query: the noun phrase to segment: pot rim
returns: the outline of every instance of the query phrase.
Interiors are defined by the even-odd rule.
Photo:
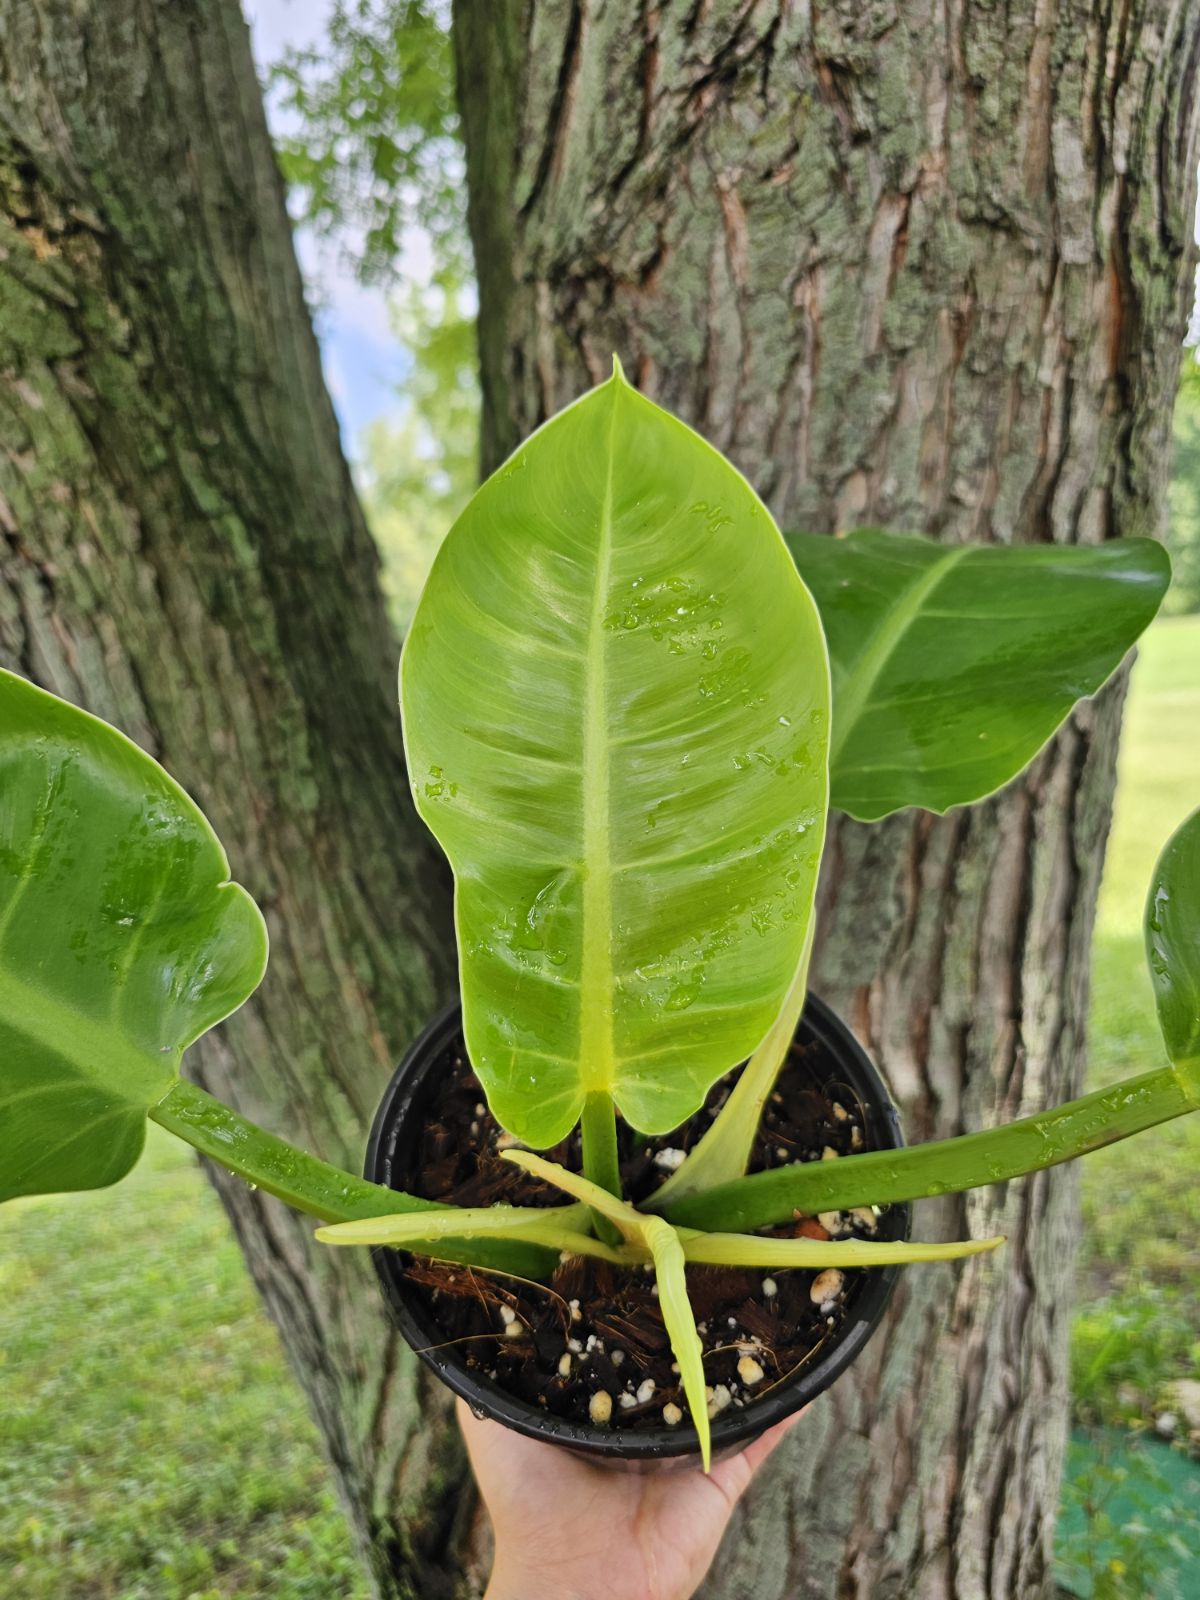
[[[438,1333],[427,1310],[409,1298],[405,1288],[404,1252],[388,1247],[373,1247],[371,1256],[394,1323],[419,1359],[478,1415],[489,1417],[530,1438],[565,1446],[599,1461],[630,1463],[698,1456],[698,1441],[693,1426],[604,1429],[560,1418],[509,1393],[466,1362],[454,1346],[438,1346]],[[722,1413],[710,1421],[713,1459],[742,1447],[819,1396],[857,1359],[881,1322],[903,1268],[894,1265],[864,1270],[835,1339],[745,1409]],[[365,1156],[364,1176],[391,1188],[398,1133],[408,1116],[420,1111],[427,1074],[461,1033],[461,1004],[454,1002],[442,1009],[420,1033],[395,1069],[374,1118]],[[824,1082],[837,1083],[842,1072],[863,1105],[873,1134],[872,1148],[901,1148],[904,1143],[899,1116],[876,1067],[849,1028],[826,1003],[810,993],[796,1034],[823,1046],[839,1069]],[[907,1239],[911,1231],[911,1203],[890,1206],[888,1238]]]

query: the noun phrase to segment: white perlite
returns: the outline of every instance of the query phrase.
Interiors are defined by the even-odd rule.
[[[669,1426],[676,1426],[682,1421],[683,1411],[676,1405],[668,1402],[663,1408],[662,1414],[664,1422]]]
[[[759,1362],[750,1356],[743,1356],[738,1363],[738,1373],[743,1383],[750,1387],[759,1383],[764,1379],[764,1371]]]
[[[612,1415],[613,1405],[612,1397],[607,1391],[599,1390],[592,1395],[589,1402],[589,1413],[592,1423],[599,1425],[605,1425],[609,1423]]]
[[[708,1411],[710,1418],[715,1416],[730,1406],[732,1399],[732,1395],[728,1385],[720,1384],[707,1390]]]
[[[837,1268],[828,1268],[817,1275],[810,1288],[810,1298],[813,1303],[822,1307],[835,1301],[842,1289],[845,1281],[843,1272]]]

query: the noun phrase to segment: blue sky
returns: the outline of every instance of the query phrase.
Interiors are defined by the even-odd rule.
[[[379,417],[394,416],[402,409],[398,393],[409,363],[390,326],[385,293],[359,285],[333,248],[302,229],[297,236],[298,255],[316,305],[316,326],[322,349],[327,382],[341,422],[344,443],[351,456],[364,426]],[[244,8],[251,27],[255,54],[261,70],[281,56],[287,46],[303,48],[320,43],[333,0],[245,0]],[[410,248],[413,270],[420,273],[425,260],[420,240],[414,239]],[[278,109],[268,105],[268,114],[276,131],[282,126]]]

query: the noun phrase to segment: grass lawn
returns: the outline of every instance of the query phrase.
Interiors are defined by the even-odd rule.
[[[312,1426],[259,1306],[218,1204],[184,1149],[151,1127],[147,1155],[124,1186],[87,1197],[21,1201],[0,1210],[0,1587],[23,1600],[366,1600],[343,1519],[331,1497]],[[1078,1414],[1097,1421],[1145,1419],[1168,1379],[1200,1373],[1200,1117],[1093,1156],[1083,1167],[1087,1235],[1073,1358]],[[1092,1074],[1097,1084],[1161,1059],[1140,938],[1141,905],[1153,860],[1171,830],[1200,798],[1200,618],[1156,624],[1137,666],[1123,749],[1116,825],[1104,887],[1095,957]]]
[[[152,1126],[147,1152],[132,1178],[116,1188],[81,1197],[18,1200],[0,1211],[0,1594],[37,1600],[367,1600],[343,1518],[331,1495],[314,1431],[217,1202],[186,1148]]]
[[[1200,1167],[1200,1117],[1190,1117],[1092,1155],[1081,1165],[1085,1237],[1071,1352],[1073,1401],[1077,1422],[1095,1425],[1076,1433],[1068,1461],[1058,1539],[1057,1576],[1069,1594],[1101,1600],[1185,1600],[1199,1594],[1200,1477],[1182,1456],[1150,1440],[1130,1449],[1119,1423],[1145,1433],[1172,1379],[1200,1377],[1200,1194],[1194,1178]],[[1096,1087],[1163,1059],[1142,944],[1141,920],[1149,877],[1156,857],[1172,831],[1200,802],[1200,618],[1182,617],[1157,622],[1145,638],[1134,673],[1122,742],[1116,810],[1106,863],[1093,956],[1090,1077]]]
[[[1092,1155],[1082,1165],[1085,1240],[1073,1350],[1073,1382],[1078,1412],[1088,1420],[1147,1419],[1166,1382],[1173,1378],[1200,1377],[1200,1185],[1200,1117],[1191,1117]],[[1174,828],[1200,803],[1200,617],[1161,620],[1148,632],[1135,668],[1121,751],[1116,811],[1102,891],[1093,962],[1090,1072],[1094,1086],[1156,1064],[1163,1054],[1142,945],[1141,918],[1154,860]]]

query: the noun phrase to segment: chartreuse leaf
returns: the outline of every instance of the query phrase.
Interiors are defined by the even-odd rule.
[[[865,1267],[957,1259],[995,1249],[1004,1238],[934,1244],[919,1242],[817,1241],[766,1238],[675,1227],[659,1217],[645,1214],[581,1176],[527,1151],[505,1151],[507,1160],[589,1206],[612,1223],[626,1243],[616,1258],[624,1264],[649,1259],[654,1263],[664,1324],[669,1336],[698,1437],[705,1471],[710,1464],[710,1433],[702,1347],[688,1295],[685,1270],[687,1263],[775,1268]],[[317,1236],[335,1242],[384,1242],[353,1226],[319,1230]],[[414,1231],[427,1219],[411,1218]],[[410,1219],[395,1219],[407,1229]]]
[[[442,544],[405,646],[400,677],[410,774],[418,807],[454,867],[466,1044],[498,1119],[529,1145],[550,1146],[577,1122],[589,1095],[645,1132],[667,1131],[695,1112],[714,1080],[750,1053],[772,1023],[804,947],[824,832],[829,684],[819,617],[767,512],[743,478],[692,431],[636,393],[618,374],[542,427],[478,492]]]
[[[1145,916],[1147,950],[1169,1065],[1139,1074],[1043,1113],[1002,1126],[944,1141],[805,1164],[754,1174],[666,1205],[663,1212],[672,1223],[694,1228],[753,1229],[787,1220],[797,1210],[807,1213],[910,1200],[1004,1182],[1078,1157],[1200,1107],[1200,814],[1198,810],[1178,829],[1164,849],[1153,873]]]
[[[0,672],[0,1200],[23,1194],[94,1188],[114,1182],[130,1169],[142,1149],[146,1114],[173,1088],[184,1048],[245,1001],[260,981],[268,954],[262,915],[242,888],[230,882],[225,853],[199,809],[151,758],[111,727],[8,672]]]
[[[509,1161],[589,1205],[595,1213],[611,1222],[632,1251],[652,1260],[659,1290],[659,1303],[697,1435],[704,1470],[708,1472],[711,1460],[711,1434],[700,1340],[687,1291],[683,1242],[676,1230],[660,1218],[648,1216],[586,1179],[527,1151],[509,1151],[504,1154]]]
[[[817,602],[830,648],[834,688],[830,803],[866,822],[911,805],[938,812],[983,798],[1014,778],[1050,737],[1077,700],[1098,690],[1156,613],[1170,580],[1170,562],[1163,547],[1147,539],[1118,539],[1095,546],[945,546],[917,537],[860,529],[840,538],[794,533],[786,536],[800,572]]]

